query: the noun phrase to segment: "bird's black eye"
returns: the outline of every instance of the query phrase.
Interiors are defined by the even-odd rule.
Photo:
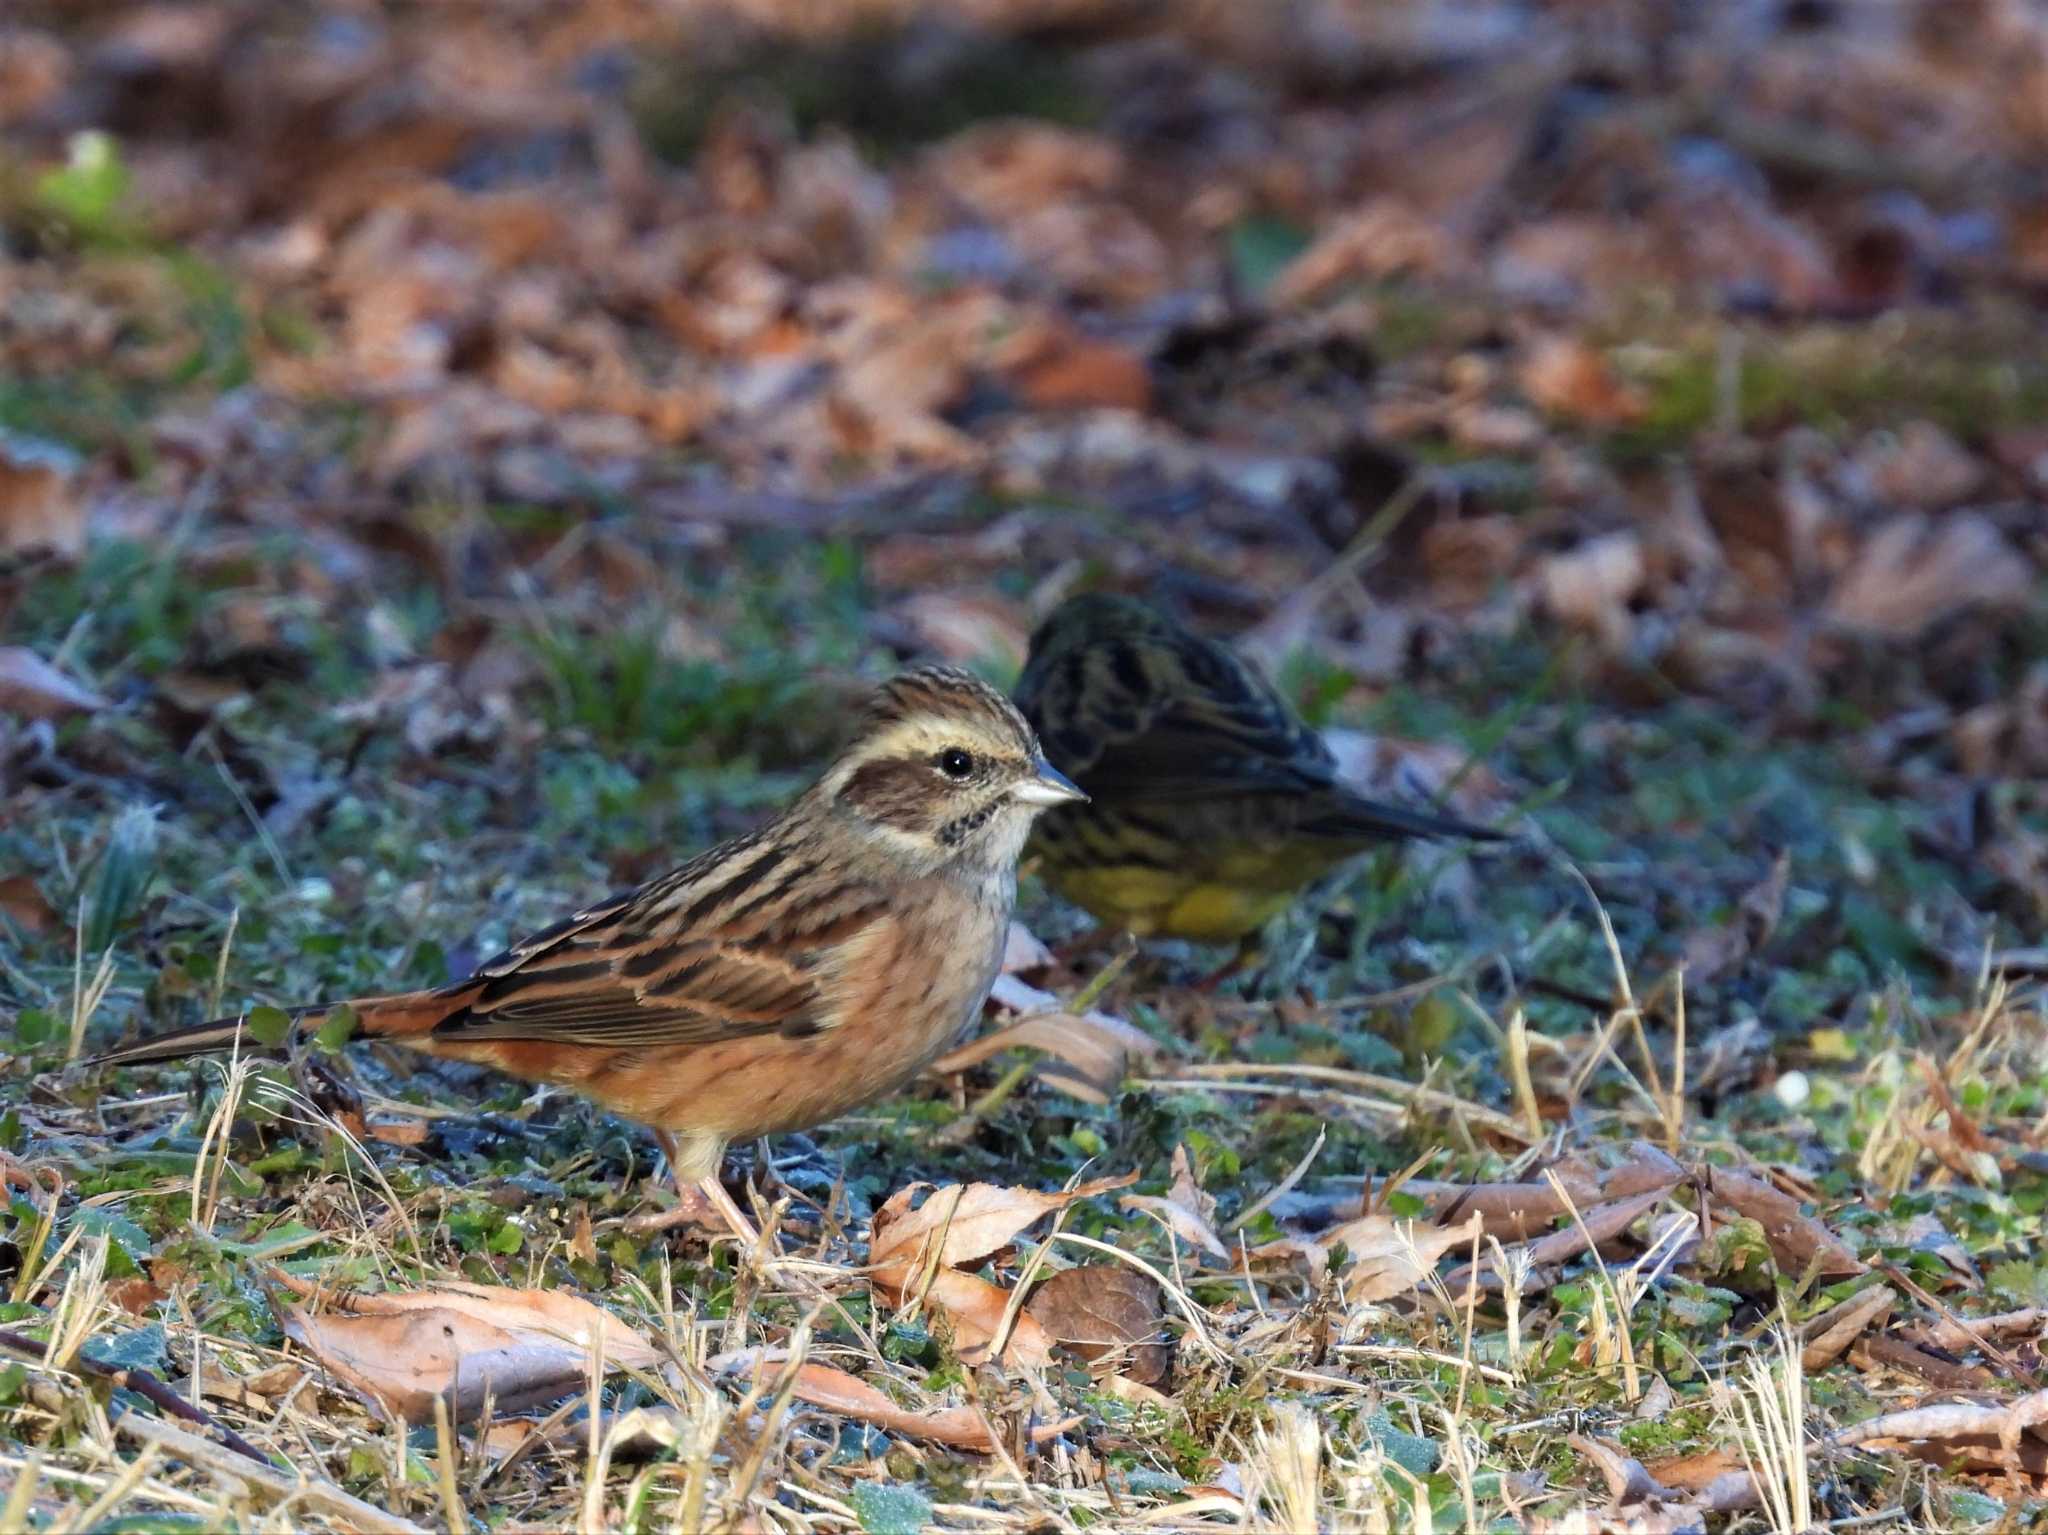
[[[975,765],[973,756],[964,749],[956,747],[943,750],[937,757],[937,764],[942,773],[956,781],[964,781],[972,774]]]

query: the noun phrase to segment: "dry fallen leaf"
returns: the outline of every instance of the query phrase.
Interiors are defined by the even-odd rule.
[[[57,914],[44,897],[35,881],[26,874],[0,876],[0,915],[22,931],[31,934],[38,934],[52,930],[57,924]]]
[[[1004,1320],[1011,1310],[1012,1290],[959,1269],[940,1269],[904,1290],[887,1285],[880,1276],[875,1276],[883,1294],[895,1297],[899,1303],[937,1310],[951,1326],[953,1349],[962,1363],[972,1366],[984,1363],[997,1353],[996,1340],[1002,1336],[1000,1359],[1011,1367],[1043,1368],[1052,1361],[1055,1341],[1034,1318],[1019,1311],[1004,1335]]]
[[[876,1215],[870,1250],[870,1279],[877,1292],[892,1304],[934,1306],[953,1323],[955,1349],[965,1363],[979,1363],[989,1354],[1002,1330],[1013,1292],[958,1267],[983,1260],[1003,1248],[1036,1220],[1081,1198],[1129,1186],[1136,1173],[1120,1178],[1096,1180],[1055,1194],[987,1184],[951,1185],[933,1190],[915,1212],[908,1207],[912,1198],[929,1184],[912,1184],[897,1192]],[[1000,1351],[1007,1364],[1043,1365],[1051,1359],[1053,1340],[1031,1316],[1017,1314]]]
[[[1021,923],[1012,920],[1006,934],[1001,969],[1002,975],[1011,975],[1041,969],[1051,964],[1053,957],[1049,948]]]
[[[606,1368],[649,1368],[666,1356],[633,1327],[579,1297],[559,1291],[507,1289],[453,1282],[410,1293],[327,1292],[274,1270],[271,1278],[303,1299],[323,1299],[331,1309],[319,1312],[280,1299],[276,1302],[285,1333],[310,1351],[323,1366],[384,1413],[411,1423],[431,1422],[436,1398],[445,1398],[456,1421],[468,1421],[490,1400],[497,1410],[517,1412],[586,1388],[600,1337]]]
[[[1752,1471],[1740,1456],[1723,1450],[1712,1450],[1644,1463],[1649,1475],[1664,1486],[1690,1495],[1693,1501],[1708,1512],[1729,1513],[1762,1506],[1762,1495]]]
[[[1668,1489],[1659,1484],[1639,1461],[1630,1456],[1618,1445],[1591,1436],[1574,1434],[1567,1436],[1567,1442],[1595,1465],[1607,1482],[1610,1502],[1616,1506],[1659,1497],[1667,1493]]]
[[[878,1388],[834,1366],[807,1362],[797,1369],[792,1395],[806,1403],[910,1437],[921,1438],[971,1452],[987,1453],[995,1449],[986,1417],[968,1405],[914,1411],[900,1406]],[[770,1383],[780,1381],[784,1367],[769,1351],[750,1349],[711,1358],[706,1368],[719,1373],[738,1370]],[[1034,1426],[1030,1434],[1034,1442],[1051,1438],[1072,1428],[1080,1419],[1073,1418]]]
[[[2044,1439],[2043,1425],[2048,1422],[2048,1392],[2036,1392],[2009,1402],[1947,1401],[1878,1415],[1834,1433],[1827,1442],[1835,1446],[1866,1446],[1909,1453],[1936,1465],[1969,1470],[2002,1471],[2036,1477],[2048,1474],[2048,1439]]]
[[[1918,512],[1897,516],[1877,529],[1836,584],[1826,603],[1823,616],[1834,626],[1900,640],[1915,638],[1942,620],[1971,607],[2015,607],[2026,603],[2035,586],[2032,567],[1990,520],[1972,513],[1955,513],[1936,520]]]
[[[1758,1221],[1781,1271],[1803,1275],[1811,1266],[1821,1276],[1840,1276],[1864,1273],[1868,1268],[1847,1246],[1816,1219],[1804,1213],[1797,1200],[1757,1178],[1723,1167],[1706,1168],[1708,1193],[1714,1202]]]
[[[1041,410],[1108,408],[1145,412],[1151,404],[1151,379],[1144,359],[1123,347],[1084,336],[1070,326],[1056,321],[1038,321],[1007,338],[990,359],[1025,405]]]
[[[1095,1104],[1107,1103],[1126,1077],[1131,1063],[1150,1066],[1159,1054],[1155,1042],[1141,1030],[1119,1018],[1093,1009],[1082,1016],[1066,1011],[1056,996],[1022,981],[1014,971],[1039,969],[1052,961],[1049,952],[1019,924],[1011,924],[1002,970],[991,989],[989,1004],[996,1012],[1020,1015],[1015,1022],[974,1039],[934,1061],[928,1070],[940,1075],[963,1071],[1009,1048],[1043,1049],[1051,1059],[1039,1067],[1037,1075],[1056,1089]]]
[[[74,714],[94,712],[107,706],[104,698],[81,685],[26,647],[0,647],[0,710],[31,719],[55,719]]]
[[[1036,1288],[1024,1312],[1058,1343],[1091,1363],[1103,1362],[1106,1371],[1113,1370],[1144,1386],[1155,1385],[1165,1377],[1170,1355],[1161,1323],[1163,1314],[1161,1288],[1157,1282],[1120,1264],[1092,1264],[1057,1273]]]
[[[1984,482],[1984,465],[1938,426],[1925,420],[1905,422],[1896,432],[1878,433],[1864,443],[1844,469],[1855,485],[1882,506],[1934,511],[1966,499]]]
[[[1349,1258],[1343,1281],[1345,1297],[1354,1304],[1384,1301],[1417,1287],[1445,1253],[1460,1247],[1469,1247],[1482,1235],[1483,1223],[1476,1210],[1460,1226],[1447,1228],[1375,1214],[1343,1222],[1312,1238],[1284,1237],[1251,1250],[1251,1257],[1263,1259],[1307,1257],[1315,1268],[1326,1264],[1332,1251],[1341,1244]]]
[[[1857,1339],[1869,1331],[1882,1329],[1896,1302],[1896,1296],[1888,1286],[1879,1284],[1861,1292],[1811,1319],[1803,1327],[1802,1367],[1810,1373],[1822,1369],[1846,1352]]]
[[[1008,1048],[1029,1048],[1045,1051],[1049,1058],[1035,1073],[1047,1084],[1071,1096],[1098,1105],[1108,1103],[1128,1073],[1128,1065],[1134,1055],[1148,1063],[1156,1053],[1152,1041],[1135,1027],[1094,1011],[1084,1016],[1065,1012],[1031,1013],[1021,1020],[968,1043],[934,1062],[929,1070],[940,1075],[962,1071]]]
[[[1561,623],[1593,634],[1611,652],[1624,650],[1635,625],[1629,605],[1643,588],[1648,571],[1640,538],[1634,532],[1619,531],[1588,539],[1572,549],[1546,559],[1536,569],[1536,587],[1545,609]]]
[[[1781,917],[1789,882],[1790,850],[1781,850],[1767,877],[1743,895],[1731,919],[1695,930],[1685,938],[1683,949],[1688,980],[1703,984],[1723,975],[1763,948],[1772,936]]]
[[[0,432],[0,556],[47,552],[74,557],[84,549],[86,534],[86,509],[75,484],[76,462],[66,449]]]
[[[1551,334],[1535,339],[1521,362],[1518,382],[1529,401],[1553,415],[1597,426],[1622,425],[1639,419],[1645,406],[1640,393],[1622,384],[1603,355],[1580,338]]]
[[[1022,667],[1028,647],[1028,623],[1020,605],[996,593],[930,591],[914,594],[897,605],[895,612],[928,648],[945,660],[964,664],[994,659],[1013,670]]]
[[[1285,267],[1274,279],[1266,297],[1277,310],[1308,304],[1342,284],[1404,272],[1437,273],[1451,263],[1454,243],[1444,229],[1397,199],[1376,199],[1337,223]]]
[[[955,1267],[982,1260],[1004,1247],[1037,1220],[1080,1199],[1130,1186],[1137,1174],[1100,1179],[1054,1193],[982,1183],[939,1187],[917,1182],[898,1190],[876,1214],[869,1263],[873,1272],[908,1271],[925,1266]],[[932,1191],[914,1212],[909,1206],[920,1190]]]
[[[2030,1307],[2004,1313],[1962,1320],[1939,1317],[1926,1317],[1904,1325],[1899,1331],[1909,1339],[1959,1353],[1982,1349],[1986,1343],[2005,1344],[2035,1340],[2048,1328],[2048,1307]]]
[[[1557,1266],[1587,1250],[1615,1239],[1664,1200],[1667,1190],[1655,1190],[1580,1209],[1580,1219],[1525,1245],[1529,1265],[1523,1272],[1522,1293],[1528,1294],[1547,1288],[1557,1272]],[[1455,1295],[1462,1295],[1475,1268],[1467,1263],[1446,1276],[1446,1283]],[[1481,1264],[1487,1285],[1505,1282],[1496,1262],[1488,1257]]]
[[[1400,1192],[1423,1201],[1431,1219],[1476,1213],[1481,1216],[1486,1234],[1506,1243],[1526,1241],[1548,1232],[1567,1211],[1566,1202],[1548,1180],[1531,1182],[1465,1183],[1411,1179],[1399,1184]],[[1628,1159],[1614,1166],[1591,1165],[1578,1156],[1562,1160],[1549,1169],[1582,1212],[1606,1203],[1669,1190],[1684,1176],[1684,1169],[1659,1148],[1638,1140],[1628,1147]],[[1367,1205],[1384,1198],[1385,1183],[1368,1187]]]
[[[1605,1509],[1584,1511],[1585,1518],[1544,1527],[1633,1535],[1677,1535],[1705,1530],[1704,1515],[1757,1506],[1759,1500],[1753,1476],[1730,1458],[1720,1454],[1663,1462],[1694,1478],[1685,1486],[1666,1482],[1610,1441],[1577,1434],[1567,1436],[1567,1442],[1597,1467],[1608,1484],[1609,1502]]]
[[[1185,1146],[1176,1147],[1171,1163],[1172,1183],[1167,1196],[1123,1195],[1119,1201],[1120,1208],[1154,1214],[1177,1236],[1220,1262],[1229,1263],[1230,1253],[1212,1227],[1217,1201],[1201,1189]]]

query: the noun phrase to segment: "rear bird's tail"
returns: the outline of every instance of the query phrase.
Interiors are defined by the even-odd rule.
[[[1319,835],[1370,840],[1387,840],[1405,838],[1453,838],[1478,841],[1508,841],[1512,834],[1444,815],[1398,806],[1347,794],[1314,814],[1306,827]]]
[[[125,1065],[178,1060],[234,1048],[239,1037],[242,1048],[256,1053],[270,1049],[248,1033],[245,1013],[173,1030],[87,1058],[87,1065]],[[356,1015],[360,1034],[389,1037],[426,1033],[460,1004],[435,992],[417,992],[360,1000],[347,1004]],[[292,1033],[319,1026],[336,1005],[318,1005],[289,1010]]]
[[[259,1051],[267,1048],[247,1032],[245,1014],[176,1029],[86,1058],[86,1065],[123,1065],[175,1060],[227,1050],[240,1041],[244,1049]],[[295,1030],[308,1020],[316,1022],[324,1015],[324,1008],[297,1009],[290,1015]]]

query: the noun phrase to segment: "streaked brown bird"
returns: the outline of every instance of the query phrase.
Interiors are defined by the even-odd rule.
[[[713,1208],[739,1233],[752,1233],[716,1179],[727,1142],[816,1126],[889,1094],[910,1080],[976,1019],[997,972],[1015,899],[1016,864],[1034,818],[1045,808],[1085,797],[1045,760],[1029,724],[999,692],[964,672],[930,666],[901,674],[878,691],[849,744],[814,785],[768,826],[710,849],[675,870],[575,913],[485,962],[468,979],[440,988],[349,1001],[362,1034],[575,1090],[654,1129],[684,1194],[683,1216],[703,1221]],[[111,1064],[170,1060],[231,1047],[243,1031],[237,1016],[146,1039],[97,1058]],[[335,1004],[298,1009],[296,1023],[314,1026]]]
[[[1505,834],[1449,817],[1375,802],[1340,781],[1334,755],[1257,670],[1223,643],[1201,636],[1141,600],[1089,593],[1064,602],[1035,632],[1015,700],[1042,740],[1051,762],[1087,792],[1089,802],[1057,809],[1040,820],[1031,842],[1053,887],[1102,922],[1131,932],[1221,943],[1247,940],[1293,901],[1304,886],[1378,843],[1416,837],[1498,840]]]

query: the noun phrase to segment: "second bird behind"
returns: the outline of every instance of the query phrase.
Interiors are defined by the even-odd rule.
[[[1134,933],[1216,943],[1244,942],[1291,904],[1306,885],[1378,843],[1416,837],[1498,840],[1505,834],[1457,819],[1371,800],[1341,781],[1333,752],[1255,668],[1224,644],[1195,633],[1141,600],[1089,593],[1063,603],[1035,632],[1015,700],[1039,735],[1050,761],[1091,797],[1041,817],[1032,841],[1052,887],[1102,922]]]

